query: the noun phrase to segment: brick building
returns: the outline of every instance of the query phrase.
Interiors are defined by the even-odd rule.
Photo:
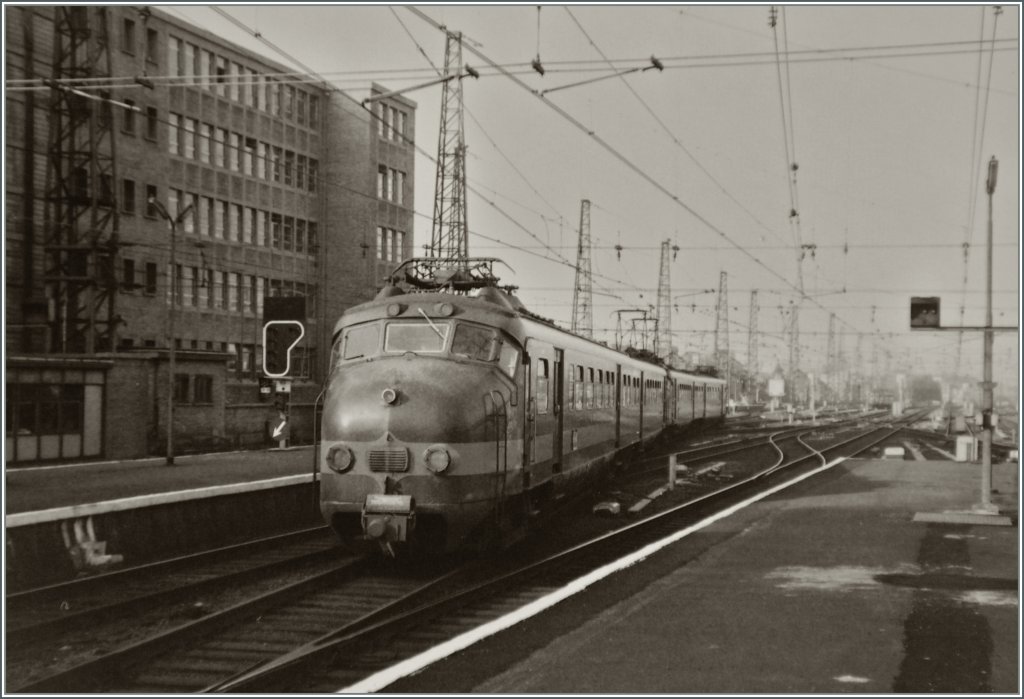
[[[177,442],[257,444],[268,407],[259,393],[263,299],[268,296],[304,296],[306,334],[293,361],[293,411],[311,421],[311,404],[326,373],[332,327],[345,308],[373,297],[387,272],[412,252],[414,103],[398,96],[374,103],[371,113],[352,97],[159,10],[126,6],[65,8],[39,6],[5,7],[7,85],[6,98],[5,346],[7,357],[7,464],[87,457],[124,458],[158,452],[167,428],[160,403],[167,390],[168,317],[173,307],[175,353],[182,355],[172,389],[188,409],[174,412]],[[71,125],[78,116],[108,135],[84,142],[110,163],[103,167],[68,167],[61,176],[93,193],[90,206],[72,210],[73,216],[94,215],[92,261],[76,277],[67,251],[62,272],[58,255],[69,246],[53,233],[62,212],[55,207],[56,116],[63,104]],[[42,85],[41,80],[69,75],[53,47],[69,37],[100,53],[83,79]],[[45,428],[68,449],[14,448],[19,434],[26,445]],[[137,403],[141,394],[154,404],[135,420],[122,421],[118,406]],[[84,313],[68,320],[69,300],[102,299]],[[43,405],[61,404],[62,424],[51,425]],[[80,342],[80,327],[93,330],[105,322],[104,333]],[[94,98],[68,102],[68,85]],[[172,232],[164,213],[180,219]]]

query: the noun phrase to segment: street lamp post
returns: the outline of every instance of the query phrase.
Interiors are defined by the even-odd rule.
[[[174,402],[176,349],[174,336],[175,332],[175,305],[177,300],[176,267],[176,230],[178,225],[192,209],[192,203],[179,212],[176,216],[172,217],[160,202],[151,197],[147,200],[169,224],[171,231],[169,285],[170,296],[166,324],[166,330],[168,346],[168,381],[167,404],[167,432],[166,465],[174,465]]]
[[[982,467],[981,502],[977,509],[984,514],[998,514],[998,507],[991,502],[992,476],[992,441],[994,426],[991,421],[993,408],[993,325],[992,292],[993,255],[992,248],[993,236],[992,205],[997,176],[998,162],[994,156],[989,161],[986,188],[988,199],[987,248],[986,315],[984,335],[982,398]]]

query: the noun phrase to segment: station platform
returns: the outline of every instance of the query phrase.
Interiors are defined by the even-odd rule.
[[[5,515],[22,515],[14,520],[28,519],[29,514],[64,508],[95,507],[105,502],[151,498],[212,488],[222,488],[295,477],[311,482],[313,470],[313,446],[178,456],[173,465],[167,465],[163,457],[117,461],[87,462],[46,466],[37,466],[5,470]]]
[[[103,572],[111,567],[135,565],[322,524],[316,497],[312,446],[294,448],[180,456],[169,466],[164,458],[67,464],[6,469],[4,490],[6,582],[9,590],[52,584],[80,575]]]
[[[388,693],[593,693],[597,694],[998,693],[1020,694],[1018,464],[995,464],[992,500],[1011,518],[1011,527],[917,522],[916,513],[969,509],[980,500],[980,465],[912,460],[848,460],[719,520],[544,611],[381,689]]]

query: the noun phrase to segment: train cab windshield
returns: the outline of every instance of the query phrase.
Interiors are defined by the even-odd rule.
[[[445,322],[432,322],[396,322],[388,323],[386,327],[384,349],[385,353],[402,353],[406,352],[421,353],[439,353],[444,351],[450,331],[450,324]]]
[[[498,364],[507,375],[514,377],[520,354],[514,344],[502,339],[501,334],[493,328],[465,323],[453,323],[449,321],[431,320],[427,321],[395,321],[384,324],[383,328],[377,323],[350,327],[343,333],[334,350],[335,364],[352,360],[369,358],[384,354],[404,354],[449,355],[455,358]]]

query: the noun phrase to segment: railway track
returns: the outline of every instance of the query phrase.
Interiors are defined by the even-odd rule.
[[[535,548],[518,550],[493,563],[491,578],[436,601],[359,628],[339,628],[335,633],[207,689],[213,692],[306,692],[377,691],[411,668],[423,667],[410,661],[445,643],[458,645],[458,638],[467,639],[485,623],[501,625],[505,615],[529,605],[540,607],[571,589],[585,587],[588,576],[661,541],[676,537],[698,522],[767,489],[780,488],[790,479],[812,474],[831,457],[861,452],[893,435],[899,427],[875,426],[827,446],[813,446],[801,437],[794,441],[800,454],[793,456],[794,446],[778,447],[775,461],[753,476],[694,497],[686,502],[540,559]],[[385,671],[401,664],[409,664],[405,670]]]
[[[98,621],[115,614],[123,618],[142,608],[156,608],[157,617],[178,605],[188,609],[197,592],[217,586],[210,572],[180,586],[125,594],[140,583],[121,582],[122,591],[88,605],[84,592],[75,605],[84,609],[71,615],[81,644],[98,657],[85,657],[45,676],[18,671],[17,658],[7,683],[17,692],[100,692],[135,693],[332,691],[355,683],[389,665],[540,598],[607,563],[674,532],[752,490],[809,460],[816,466],[825,449],[805,442],[806,427],[751,441],[777,452],[777,457],[755,475],[734,476],[732,484],[716,478],[685,484],[688,502],[622,527],[620,522],[605,524],[616,528],[582,543],[555,537],[541,545],[535,540],[495,558],[460,567],[439,560],[437,567],[414,572],[373,559],[341,558],[336,550],[295,552],[321,561],[318,568],[296,576],[286,584],[271,571],[290,569],[287,556],[224,574],[229,587],[258,577],[263,586],[238,592],[233,604],[201,608],[198,618],[166,620],[143,632],[140,639],[109,648],[108,624]],[[45,657],[61,634],[60,617],[38,612],[68,592],[53,589],[23,594],[14,606],[18,612],[8,627],[25,640],[15,654]],[[692,451],[705,457],[743,447],[731,440]],[[96,577],[92,582],[110,591],[113,575]],[[586,531],[587,527],[561,527],[562,532]],[[165,577],[190,577],[179,572]],[[239,559],[267,557],[253,554]],[[551,555],[552,545],[562,549]]]

